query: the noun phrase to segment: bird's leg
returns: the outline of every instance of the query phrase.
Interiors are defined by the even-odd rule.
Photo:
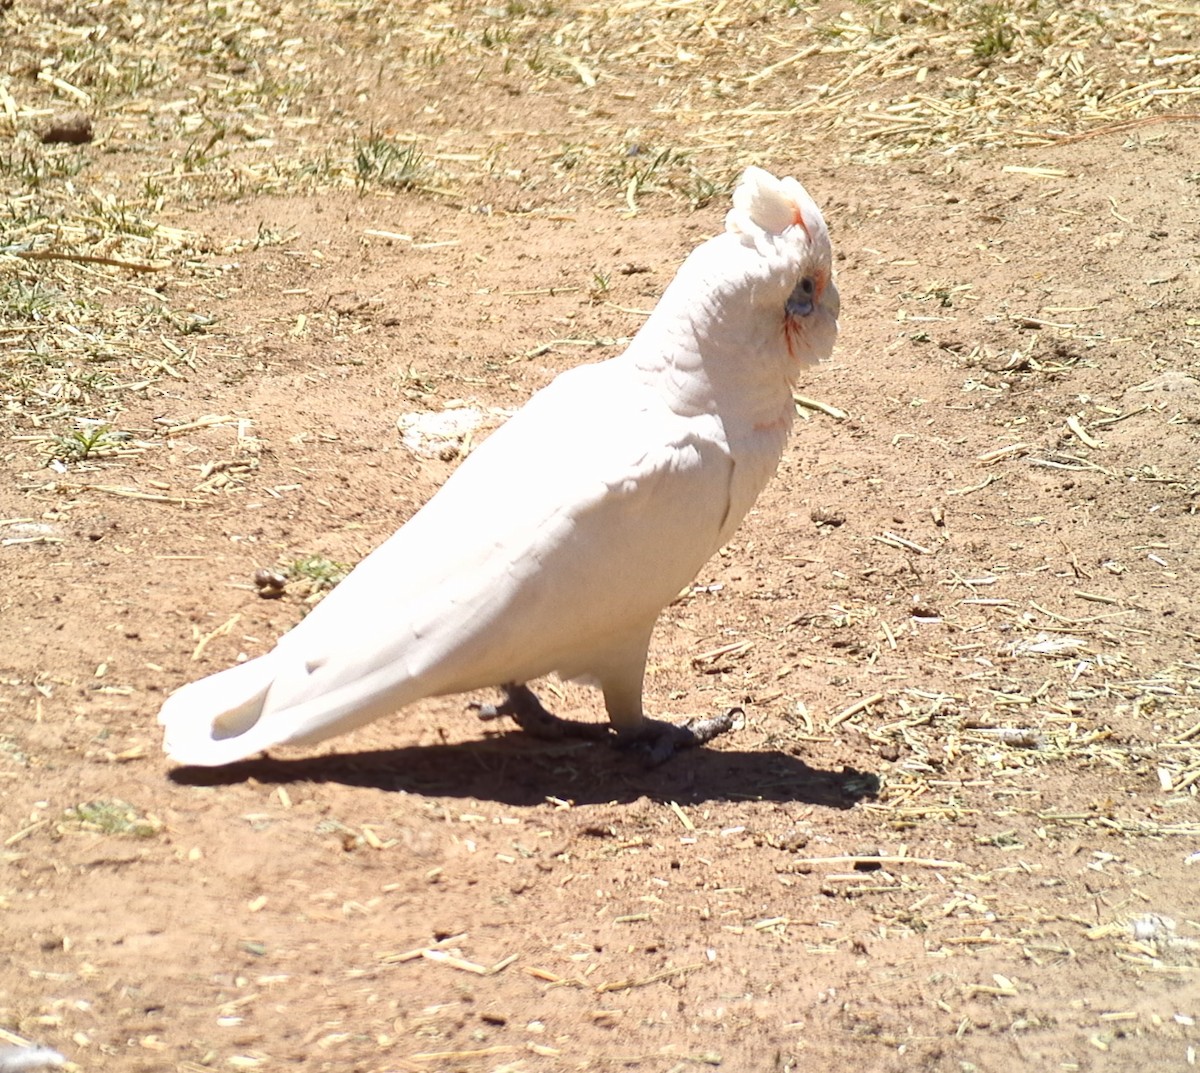
[[[545,709],[535,694],[524,684],[510,683],[502,687],[505,694],[504,700],[498,705],[473,705],[480,719],[487,722],[509,716],[527,733],[535,737],[550,740],[560,740],[571,737],[602,741],[610,736],[609,728],[603,724],[583,722],[563,719]]]
[[[637,749],[645,754],[649,768],[659,766],[680,751],[702,745],[733,729],[737,716],[745,714],[741,707],[734,707],[717,716],[692,718],[681,725],[644,717],[640,723],[627,730],[618,730],[617,743],[619,748]]]
[[[646,757],[648,766],[659,766],[680,751],[702,745],[733,729],[736,715],[743,714],[741,708],[732,708],[719,716],[692,719],[680,725],[645,717],[643,711],[643,687],[645,660],[649,634],[648,630],[645,639],[625,651],[624,658],[615,658],[600,682],[610,722],[616,735],[616,747],[636,750]]]

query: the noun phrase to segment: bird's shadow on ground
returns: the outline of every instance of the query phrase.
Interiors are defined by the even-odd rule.
[[[620,752],[603,743],[547,744],[515,733],[462,743],[403,747],[296,759],[264,757],[217,768],[181,767],[170,772],[173,782],[199,786],[231,785],[253,779],[263,784],[326,783],[437,797],[482,799],[515,806],[539,805],[551,796],[582,804],[626,802],[642,797],[693,804],[717,801],[779,801],[846,809],[879,792],[879,776],[849,768],[833,771],[814,768],[789,753],[771,751],[756,752],[699,748],[680,753],[664,765],[647,769],[636,755]]]

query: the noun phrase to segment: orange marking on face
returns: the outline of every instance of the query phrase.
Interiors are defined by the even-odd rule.
[[[811,242],[811,234],[804,220],[801,208],[797,205],[793,205],[793,224],[801,227]]]
[[[797,361],[794,345],[795,341],[794,336],[799,334],[800,328],[793,318],[785,314],[784,333],[786,346],[789,356],[793,362]]]

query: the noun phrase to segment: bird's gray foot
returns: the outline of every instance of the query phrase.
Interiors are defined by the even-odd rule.
[[[736,706],[717,716],[691,719],[680,725],[658,720],[646,719],[637,730],[618,736],[618,747],[636,749],[646,756],[648,768],[659,766],[680,751],[702,745],[733,729],[737,716],[744,715],[744,709]]]
[[[560,740],[571,737],[592,740],[604,740],[610,736],[609,728],[603,724],[567,720],[555,715],[544,708],[535,694],[525,685],[512,684],[504,686],[505,698],[499,705],[473,705],[480,719],[490,721],[510,717],[527,733],[535,737],[547,740]]]

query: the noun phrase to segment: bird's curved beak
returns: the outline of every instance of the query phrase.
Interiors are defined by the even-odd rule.
[[[819,303],[836,322],[840,312],[840,294],[835,284],[832,279],[826,284]]]

